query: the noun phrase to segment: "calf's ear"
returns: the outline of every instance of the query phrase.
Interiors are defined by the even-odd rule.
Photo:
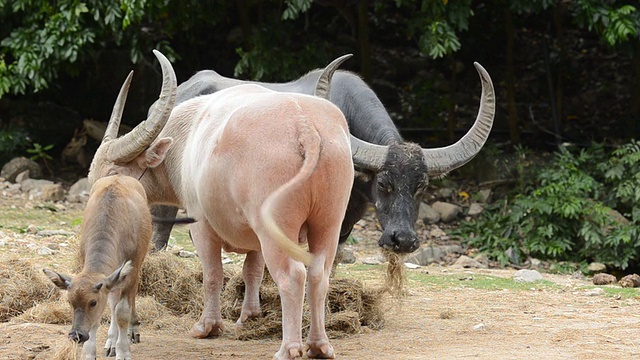
[[[152,168],[156,167],[161,164],[164,160],[168,151],[172,144],[173,140],[170,136],[165,138],[161,138],[154,142],[148,149],[144,151],[142,158],[143,162],[142,167],[145,168],[147,167]]]
[[[68,290],[71,284],[72,279],[68,275],[60,274],[56,272],[47,269],[43,269],[44,274],[59,288],[63,290]]]
[[[110,290],[119,285],[123,283],[126,278],[131,272],[133,269],[132,261],[128,259],[122,266],[117,269],[110,275],[101,282],[95,285],[99,290],[103,283],[107,290]]]

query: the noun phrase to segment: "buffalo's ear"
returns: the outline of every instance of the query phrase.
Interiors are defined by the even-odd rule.
[[[100,284],[104,284],[107,290],[110,290],[119,285],[123,283],[123,282],[133,269],[132,261],[128,259],[122,266],[117,269],[110,275],[101,282],[95,285],[96,287]]]
[[[161,138],[154,142],[143,154],[142,158],[144,163],[142,169],[147,167],[152,168],[156,167],[161,164],[164,160],[168,151],[173,143],[173,139],[170,137]]]
[[[61,274],[47,269],[43,269],[44,274],[59,288],[63,290],[68,290],[71,284],[72,278],[67,275]]]

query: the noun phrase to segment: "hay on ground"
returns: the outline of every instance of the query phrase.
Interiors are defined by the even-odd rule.
[[[381,306],[381,292],[366,290],[360,281],[352,279],[331,279],[325,311],[326,319],[325,327],[328,334],[334,338],[350,334],[361,333],[363,325],[372,329],[380,329],[384,324],[384,318]],[[282,317],[281,304],[277,286],[267,272],[261,285],[260,290],[261,309],[263,316],[246,322],[242,328],[236,328],[233,337],[239,340],[249,340],[271,338],[278,338],[282,336],[281,322]],[[244,283],[240,272],[231,276],[224,288],[221,297],[221,304],[223,317],[235,321],[240,315],[244,293]],[[308,334],[310,323],[310,315],[308,302],[305,302],[303,313],[303,337]]]
[[[59,291],[42,272],[33,266],[31,262],[14,257],[0,260],[0,322],[6,322],[11,318],[21,314],[38,303],[58,296]]]
[[[82,347],[75,342],[67,338],[61,345],[53,349],[54,353],[49,359],[52,360],[77,360],[82,358],[80,354]]]
[[[202,270],[199,262],[186,261],[168,252],[161,251],[147,255],[141,270],[141,278],[138,295],[143,296],[151,296],[175,315],[181,315],[191,313],[199,314],[202,310],[203,303]]]
[[[63,325],[67,325],[72,323],[72,312],[70,304],[63,298],[58,299],[40,302],[35,306],[27,310],[22,314],[14,318],[13,321],[21,323],[28,323],[30,322]]]

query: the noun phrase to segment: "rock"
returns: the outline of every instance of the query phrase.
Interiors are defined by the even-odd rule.
[[[41,179],[27,179],[20,183],[21,187],[21,190],[28,193],[34,190],[42,191],[42,188],[46,185],[53,185],[54,183],[53,181]]]
[[[533,282],[538,281],[543,279],[542,275],[537,271],[535,270],[522,269],[517,271],[514,275],[514,281],[519,282]]]
[[[42,175],[42,170],[40,165],[34,161],[29,159],[25,157],[18,157],[20,158],[15,158],[3,165],[0,175],[2,177],[7,181],[11,182],[15,182],[16,177],[20,174],[29,169],[29,175],[33,178],[40,178]]]
[[[462,254],[464,251],[461,245],[443,245],[445,246],[441,246],[442,251],[446,254]]]
[[[36,234],[38,233],[38,229],[35,225],[31,224],[27,227],[26,232],[28,234]]]
[[[631,274],[626,276],[625,276],[619,281],[619,285],[626,288],[634,287],[640,287],[640,276],[637,274]]]
[[[589,274],[594,274],[601,273],[606,271],[606,265],[601,263],[593,262],[588,265],[587,270]]]
[[[352,249],[348,249],[343,247],[341,250],[340,255],[340,259],[339,263],[344,264],[352,264],[356,262],[356,258],[354,253]]]
[[[372,257],[370,258],[366,258],[362,259],[362,263],[366,265],[377,265],[382,264],[382,261],[378,258]]]
[[[0,247],[2,247],[6,246],[6,240],[2,238],[0,240]]]
[[[456,261],[452,266],[452,267],[457,268],[479,268],[486,269],[488,266],[481,263],[465,255],[461,255]]]
[[[427,204],[423,202],[420,203],[418,218],[424,220],[422,221],[426,224],[434,224],[440,221],[440,215],[438,211],[437,211]]]
[[[50,255],[54,254],[54,251],[51,249],[45,246],[43,246],[38,249],[38,254],[41,255]]]
[[[592,279],[593,284],[596,285],[606,285],[615,283],[618,279],[613,275],[605,273],[597,273],[599,274],[594,275]]]
[[[16,183],[20,183],[27,179],[29,179],[30,172],[29,170],[25,170],[16,176],[15,181]]]
[[[513,264],[520,265],[520,260],[516,252],[513,248],[514,247],[509,247],[505,252],[505,253]]]
[[[46,247],[52,250],[57,250],[59,249],[59,245],[56,243],[54,243],[50,242],[52,243],[48,243],[47,242]]]
[[[594,289],[587,290],[582,294],[585,296],[600,296],[604,294],[605,293],[604,289],[600,288],[596,288]]]
[[[88,199],[91,187],[88,181],[88,178],[85,177],[78,180],[69,188],[67,196],[67,200],[70,202],[86,202]]]
[[[440,227],[436,225],[432,225],[432,226],[428,233],[430,237],[437,238],[441,238],[447,236],[447,235]]]
[[[454,194],[454,190],[451,188],[441,188],[437,190],[436,194],[438,198],[445,199],[450,199],[453,195]]]
[[[487,255],[483,253],[479,253],[481,254],[476,255],[473,259],[484,265],[486,265],[488,268],[489,263],[489,259]]]
[[[439,247],[427,246],[422,246],[406,258],[405,262],[411,263],[422,266],[426,266],[439,260],[442,258],[443,252]]]
[[[410,269],[416,269],[421,267],[422,266],[413,263],[407,262],[404,263],[405,267],[406,267]]]
[[[485,325],[481,323],[482,324],[478,324],[473,327],[473,331],[474,330],[478,331],[485,330]]]
[[[446,223],[455,220],[457,216],[461,213],[462,209],[460,206],[448,203],[437,201],[432,205],[433,209],[437,211],[440,215],[440,220]]]
[[[54,184],[50,185],[44,185],[42,188],[42,201],[48,201],[55,202],[64,200],[65,196],[64,190],[61,184]]]
[[[195,253],[185,250],[180,250],[177,255],[178,257],[185,258],[193,258],[197,255]]]
[[[474,216],[474,217],[480,214],[484,211],[484,207],[479,203],[472,203],[469,208],[468,213],[469,216]]]
[[[492,190],[490,189],[483,189],[478,192],[478,201],[485,204],[489,203],[491,198],[492,192]]]
[[[531,267],[534,268],[539,268],[541,266],[541,262],[540,260],[535,258],[531,258],[530,261]]]

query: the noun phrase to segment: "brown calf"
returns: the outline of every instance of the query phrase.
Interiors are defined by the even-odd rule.
[[[139,279],[139,271],[149,246],[152,232],[151,221],[145,190],[137,180],[131,177],[115,175],[103,178],[95,182],[91,190],[90,197],[83,214],[84,218],[80,238],[80,259],[83,270],[73,278],[50,270],[44,269],[45,274],[61,289],[68,290],[67,297],[73,309],[73,324],[68,337],[83,344],[83,358],[88,359],[96,359],[96,335],[102,314],[108,301],[111,309],[111,321],[105,346],[105,356],[114,356],[118,359],[131,359],[129,344],[133,342],[139,342],[138,321],[135,309],[135,300]]]

